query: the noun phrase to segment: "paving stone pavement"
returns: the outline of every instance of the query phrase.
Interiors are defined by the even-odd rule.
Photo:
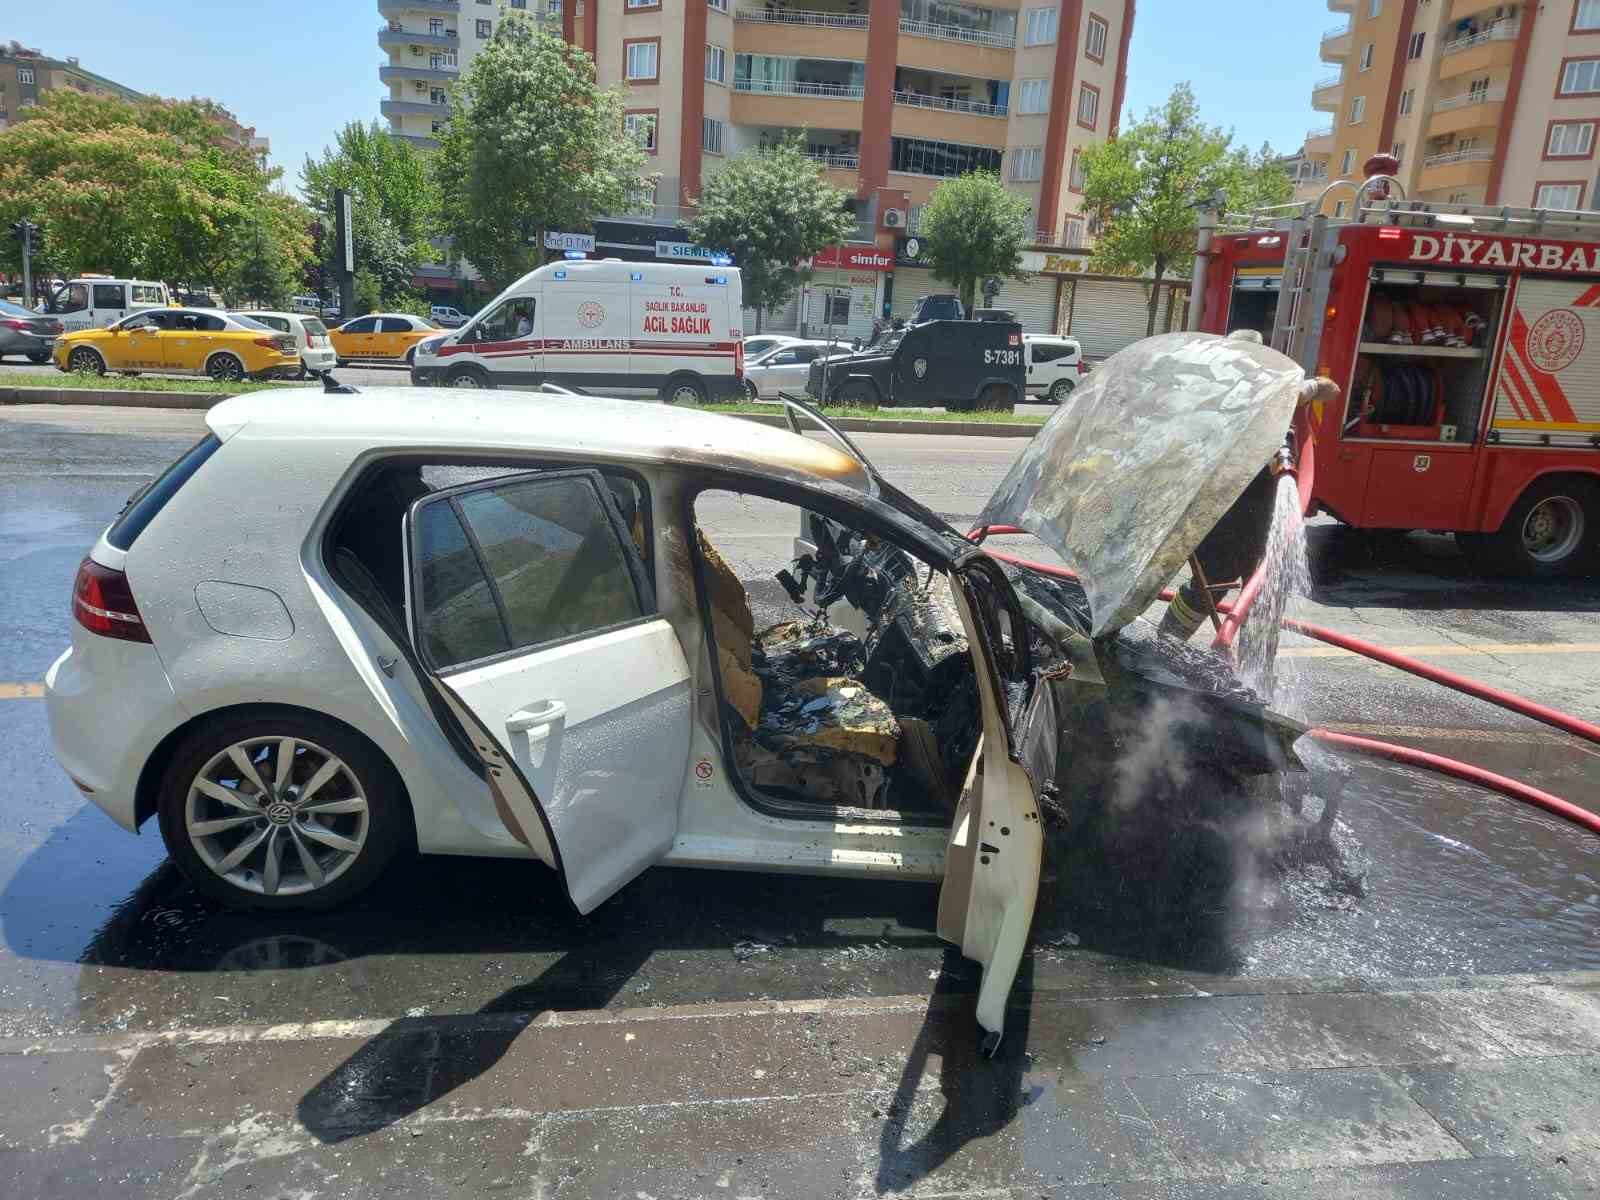
[[[1018,1004],[999,1057],[981,1057],[967,996],[706,1004],[625,1010],[322,1022],[0,1041],[0,1196],[57,1197],[457,1197],[921,1197],[1227,1200],[1237,1197],[1579,1197],[1600,1195],[1600,984],[1594,973],[1331,985],[1282,981],[1220,996],[1193,988],[1119,995],[1037,990]]]

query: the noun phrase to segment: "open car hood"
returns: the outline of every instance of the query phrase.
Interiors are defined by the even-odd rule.
[[[1080,577],[1089,601],[1094,638],[1114,631],[1142,613],[1281,445],[1289,428],[1304,373],[1290,358],[1261,344],[1188,331],[1147,338],[1106,359],[1045,423],[984,507],[979,524],[1023,527],[1055,550]]]

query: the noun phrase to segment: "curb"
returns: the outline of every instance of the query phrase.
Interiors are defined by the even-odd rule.
[[[73,406],[104,406],[117,407],[206,410],[231,396],[217,394],[36,387],[0,387],[0,404],[43,404]]]
[[[0,387],[0,404],[42,404],[72,406],[100,406],[204,411],[231,396],[215,394],[35,387]],[[1042,426],[1036,424],[848,418],[838,418],[833,422],[843,431],[942,436],[974,436],[1012,438],[1032,438]],[[786,417],[777,414],[727,413],[722,415],[779,428],[788,428]]]

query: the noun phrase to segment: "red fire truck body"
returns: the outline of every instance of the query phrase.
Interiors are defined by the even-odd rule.
[[[1485,565],[1524,574],[1565,575],[1594,563],[1600,538],[1600,242],[1482,230],[1492,219],[1507,227],[1506,210],[1421,211],[1383,205],[1345,222],[1311,218],[1216,237],[1205,265],[1199,328],[1218,333],[1253,327],[1312,372],[1338,383],[1342,399],[1300,413],[1302,455],[1315,461],[1309,504],[1357,528],[1450,531]],[[1577,214],[1560,214],[1560,232],[1586,235]],[[1508,223],[1538,229],[1545,223],[1535,214]]]

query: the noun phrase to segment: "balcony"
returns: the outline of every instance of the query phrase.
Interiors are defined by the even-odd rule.
[[[396,140],[406,142],[416,149],[423,150],[436,150],[439,146],[438,138],[431,136],[397,132],[391,132],[390,136]]]
[[[1424,158],[1417,185],[1420,191],[1457,190],[1481,185],[1486,182],[1495,154],[1494,148],[1474,148],[1431,155]]]
[[[396,17],[410,13],[441,14],[458,12],[460,7],[459,0],[378,0],[378,10],[381,16]]]
[[[443,68],[433,68],[421,66],[397,65],[379,67],[380,81],[386,83],[399,83],[413,81],[450,84],[458,81],[460,76],[459,67]]]
[[[1324,153],[1331,153],[1333,149],[1334,130],[1333,125],[1329,125],[1307,131],[1304,144],[1304,153],[1309,154]]]
[[[407,46],[418,46],[434,48],[455,49],[459,44],[457,33],[453,30],[440,34],[427,33],[390,26],[378,30],[378,40],[380,47],[391,50],[396,49],[404,50]]]
[[[421,115],[439,119],[448,119],[452,111],[450,104],[437,104],[425,101],[408,101],[384,98],[380,102],[380,112],[387,117],[396,117],[408,115]]]
[[[1323,62],[1342,63],[1350,54],[1352,43],[1351,28],[1348,22],[1325,31],[1322,35],[1320,46],[1320,56]]]
[[[980,30],[961,26],[901,18],[898,32],[908,35],[990,48],[1010,49],[1016,46],[1015,33]]]
[[[1003,118],[1008,115],[1008,106],[897,90],[893,94],[894,102],[899,105],[983,116]]]
[[[1497,68],[1509,68],[1515,55],[1515,46],[1521,30],[1521,23],[1517,20],[1502,20],[1488,26],[1475,34],[1444,43],[1441,47],[1438,77],[1441,81],[1469,74],[1476,75]]]
[[[1448,20],[1451,25],[1471,18],[1486,10],[1501,7],[1500,0],[1454,0]]]
[[[735,92],[814,98],[852,100],[861,100],[864,94],[864,85],[860,84],[819,81],[736,79],[734,85]]]
[[[1313,85],[1312,100],[1313,110],[1338,113],[1341,105],[1342,87],[1342,74],[1337,74],[1318,81]]]
[[[865,13],[843,10],[834,11],[818,9],[800,10],[777,8],[765,9],[761,8],[741,7],[735,11],[735,20],[772,24],[796,25],[813,27],[863,29],[867,28],[869,20]]]
[[[1437,101],[1432,108],[1426,131],[1431,137],[1445,137],[1469,130],[1497,128],[1507,91],[1503,86],[1471,91]]]

